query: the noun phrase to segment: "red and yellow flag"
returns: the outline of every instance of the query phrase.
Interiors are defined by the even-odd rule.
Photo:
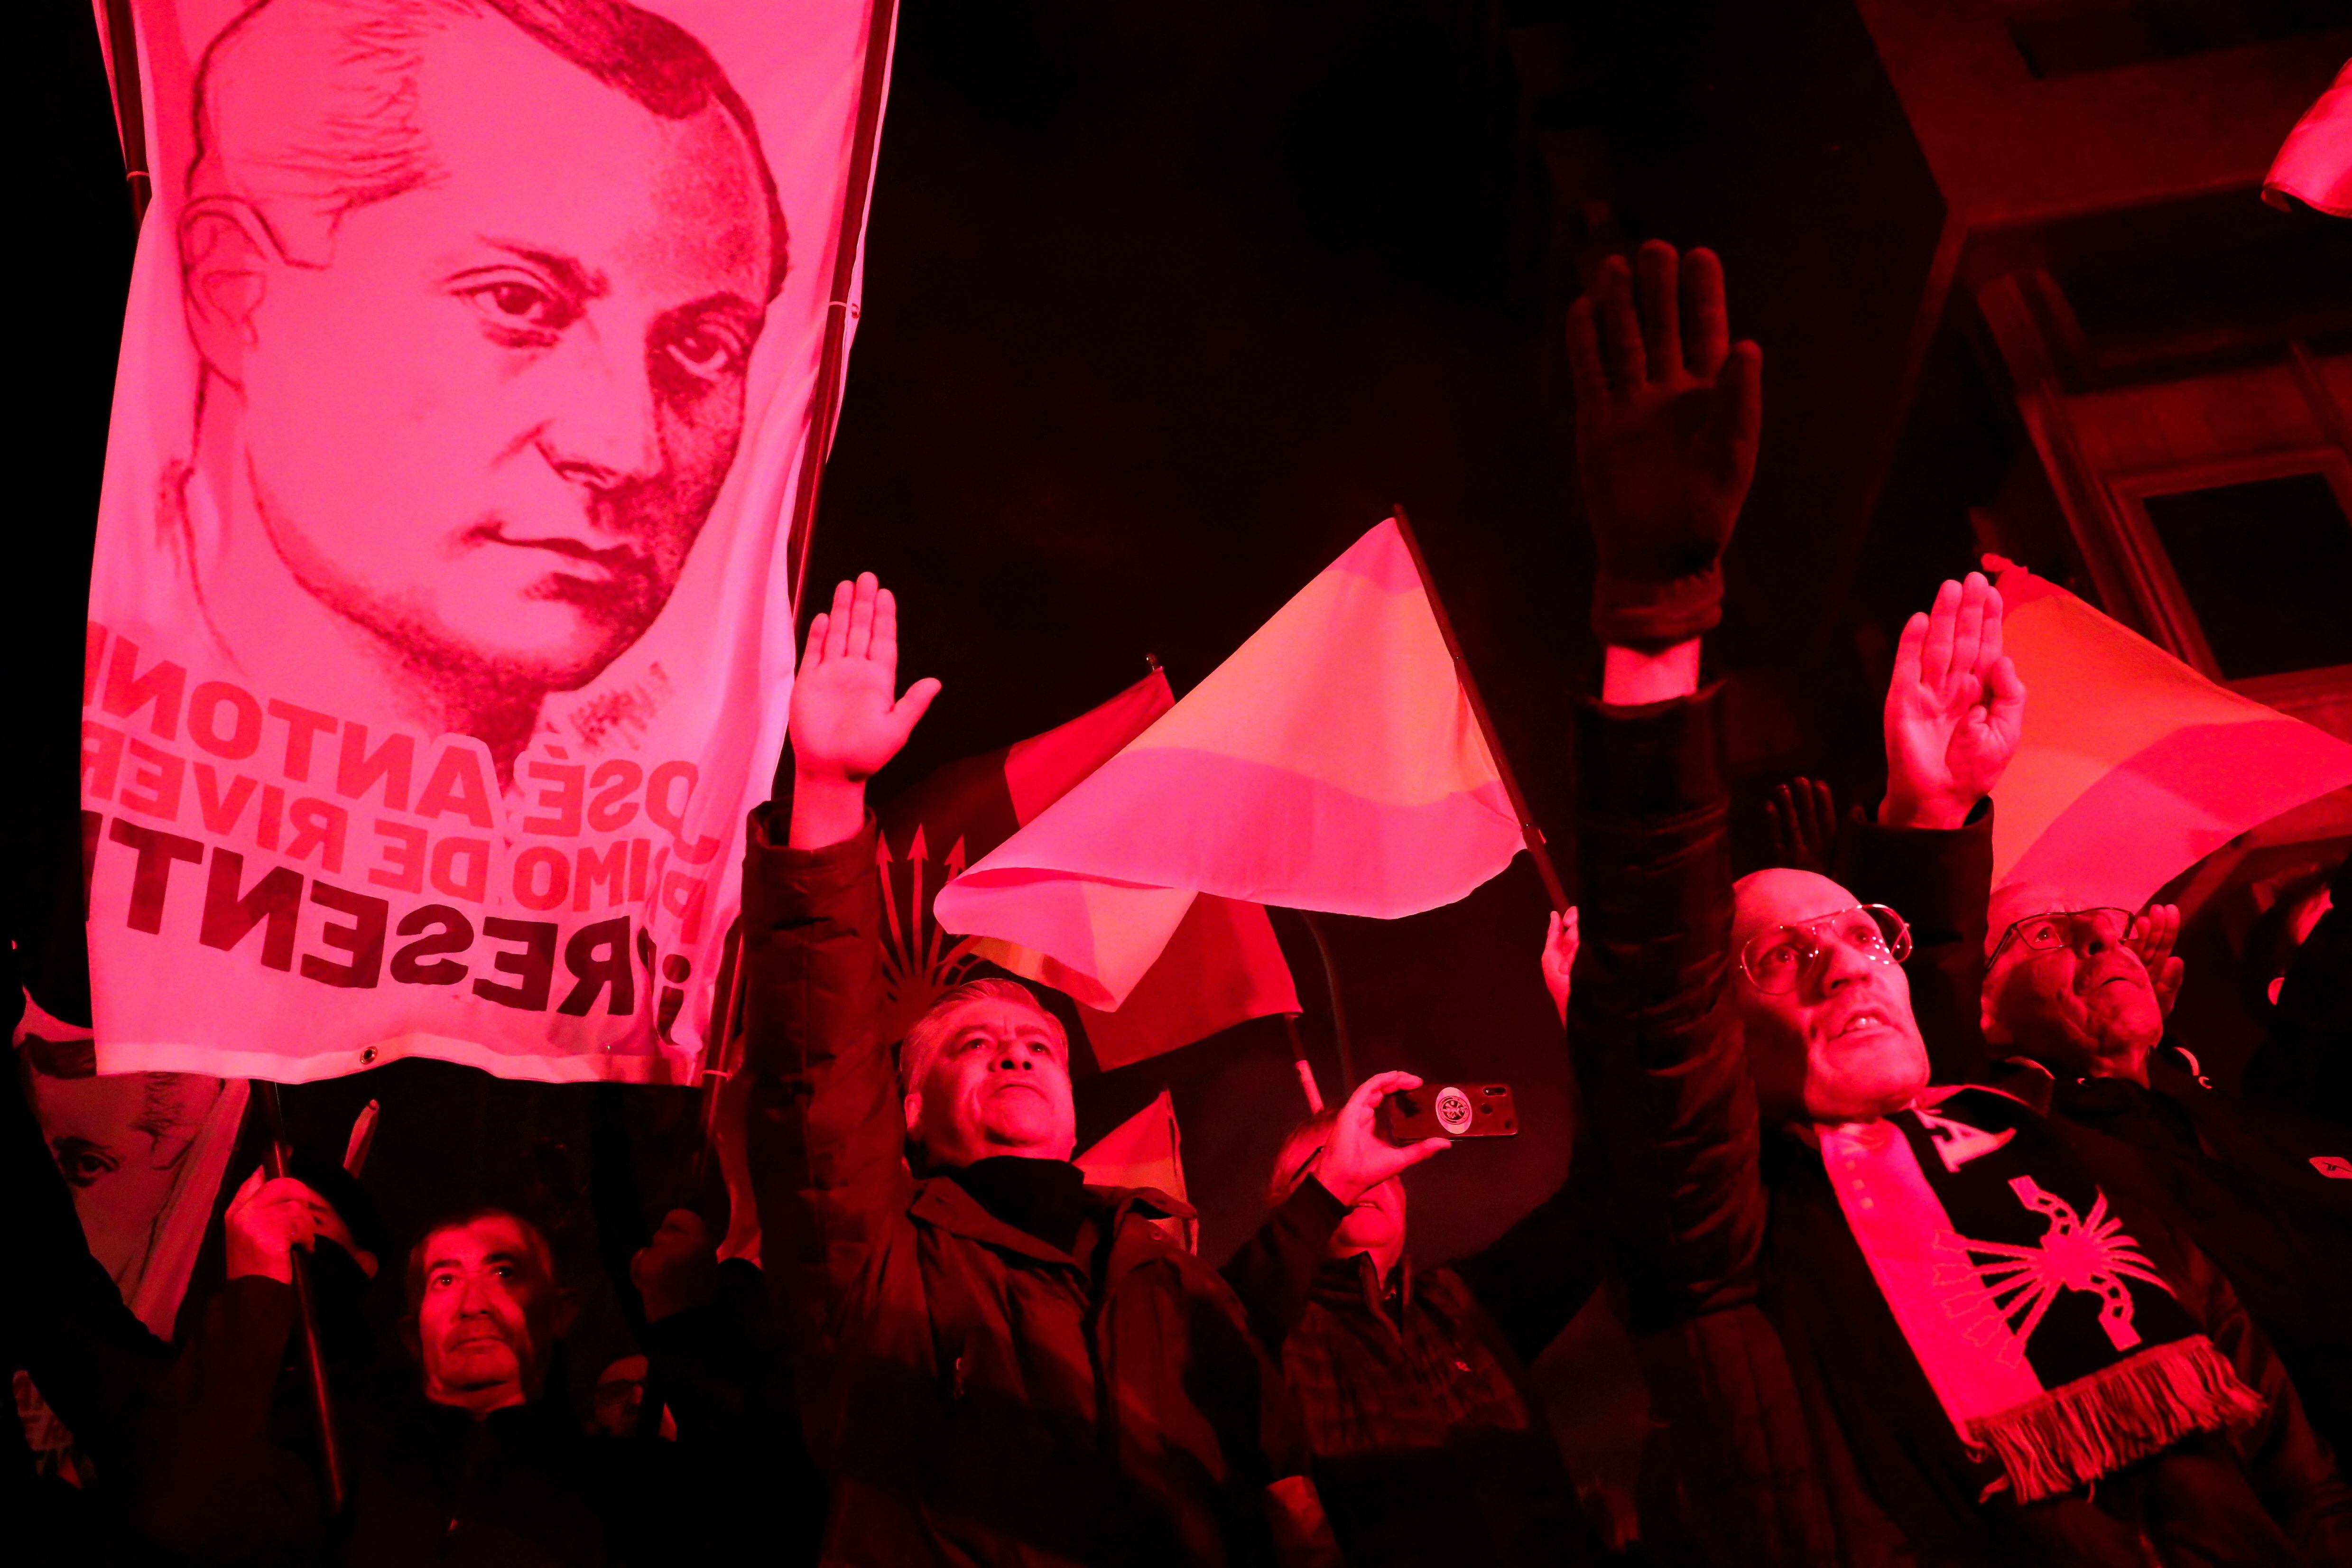
[[[1391,919],[1455,901],[1501,870],[1523,846],[1522,834],[1402,535],[1392,519],[1364,535],[1165,716],[942,891],[935,906],[944,929],[984,934],[1031,951],[1031,973],[1107,1012],[1126,1005],[1204,896]]]
[[[2004,563],[1996,581],[2005,604],[2004,642],[2030,691],[2020,750],[1996,789],[1994,879],[2065,889],[2117,907],[2137,909],[2167,882],[2234,836],[2331,790],[2352,784],[2352,746],[2301,721],[2222,688],[2066,591]]]
[[[2275,206],[2288,207],[2290,196],[2334,216],[2352,217],[2352,61],[2347,61],[2330,89],[2306,112],[2287,137],[2264,181],[2263,196]]]
[[[936,923],[932,904],[941,887],[968,863],[992,850],[1170,710],[1175,702],[1163,674],[1157,671],[1097,708],[1040,735],[942,767],[879,807],[878,874],[884,900],[884,1030],[895,1037],[945,989],[970,975],[982,960],[1053,984],[1024,951],[989,939],[948,935]],[[1080,1005],[1078,1020],[1098,1065],[1108,1069],[1190,1044],[1251,1017],[1299,1010],[1293,981],[1264,909],[1226,900],[1202,899],[1119,1013],[1105,1013]]]

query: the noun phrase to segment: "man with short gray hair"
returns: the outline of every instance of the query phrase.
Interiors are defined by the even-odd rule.
[[[1280,1321],[1346,1205],[1443,1142],[1398,1149],[1369,1133],[1337,1140],[1300,1202],[1287,1205],[1229,1268],[1249,1277],[1257,1321],[1221,1274],[1162,1237],[1152,1221],[1191,1211],[1157,1191],[1089,1187],[1076,1164],[1068,1040],[1059,1022],[1020,984],[988,981],[950,991],[911,1028],[896,1070],[877,1029],[880,917],[866,781],[898,752],[940,687],[926,679],[898,694],[896,602],[869,574],[842,584],[812,625],[791,699],[792,795],[754,816],[744,883],[749,1152],[762,1230],[762,1262],[786,1319],[811,1451],[833,1489],[823,1562],[848,1564],[1234,1565],[1333,1560],[1291,1405],[1257,1327]]]

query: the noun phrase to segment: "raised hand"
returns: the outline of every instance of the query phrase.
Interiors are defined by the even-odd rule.
[[[1576,402],[1577,448],[1581,484],[1599,555],[1593,625],[1602,643],[1656,653],[1702,634],[1720,618],[1719,560],[1752,479],[1760,425],[1760,351],[1752,342],[1730,342],[1720,261],[1706,248],[1681,255],[1662,240],[1643,244],[1633,268],[1614,256],[1603,264],[1592,291],[1574,303],[1567,321],[1568,350]]]
[[[1886,826],[1945,829],[1960,826],[1978,801],[1990,793],[2013,756],[2021,736],[2027,691],[2012,662],[2002,651],[2002,603],[1999,594],[1980,573],[1970,573],[1963,582],[1945,582],[1929,613],[1914,615],[1902,632],[1884,710],[1889,788],[1879,818]]]
[[[1836,858],[1838,816],[1833,793],[1825,782],[1809,777],[1799,777],[1776,787],[1767,800],[1767,816],[1777,865],[1830,876]]]
[[[1337,1116],[1330,1135],[1312,1173],[1342,1204],[1353,1205],[1373,1187],[1450,1147],[1450,1141],[1439,1136],[1406,1145],[1392,1144],[1379,1134],[1376,1124],[1376,1107],[1388,1094],[1420,1088],[1423,1080],[1411,1073],[1393,1071],[1375,1075],[1359,1085]]]
[[[1541,971],[1548,992],[1551,995],[1562,1025],[1566,1024],[1574,962],[1580,944],[1578,909],[1571,907],[1564,912],[1555,911],[1549,916],[1545,942],[1540,958]]]
[[[911,731],[941,688],[937,679],[921,679],[896,698],[898,644],[895,597],[869,573],[837,585],[830,609],[814,617],[792,695],[789,730],[794,765],[794,796],[790,844],[796,848],[814,848],[839,842],[854,834],[864,818],[864,783],[900,751]]]
[[[373,1277],[378,1261],[356,1244],[344,1221],[327,1201],[306,1184],[289,1176],[266,1180],[257,1166],[234,1194],[225,1215],[226,1275],[232,1279],[254,1275],[291,1284],[293,1250],[312,1250],[321,1237],[341,1246]]]
[[[2147,973],[2162,1013],[2168,1017],[2185,980],[2185,962],[2172,953],[2182,924],[2179,909],[2175,905],[2150,903],[2139,915],[2126,943],[2139,956]]]

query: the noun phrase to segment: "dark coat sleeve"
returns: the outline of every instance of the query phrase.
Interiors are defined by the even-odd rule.
[[[2187,1237],[2170,1233],[2165,1271],[2177,1283],[2183,1302],[2247,1384],[2263,1396],[2266,1412],[2252,1428],[2233,1436],[2248,1478],[2274,1518],[2314,1563],[2352,1562],[2352,1489],[2347,1489],[2326,1446],[2312,1429],[2294,1385],[2265,1336],[2247,1315],[2225,1277]]]
[[[1571,993],[1570,1049],[1588,1111],[1580,1161],[1597,1151],[1608,1197],[1610,1239],[1625,1278],[1627,1317],[1655,1406],[1666,1420],[1690,1510],[1716,1562],[1781,1564],[1905,1561],[1899,1543],[1852,1480],[1842,1454],[1816,1443],[1787,1348],[1762,1304],[1760,1274],[1769,1205],[1761,1173],[1759,1116],[1730,994],[1731,886],[1717,688],[1690,699],[1633,710],[1590,706],[1579,716],[1580,844],[1584,935]],[[1832,1518],[1837,1502],[1856,1502],[1854,1529]]]
[[[1561,1186],[1482,1251],[1454,1265],[1454,1269],[1522,1363],[1532,1363],[1580,1310],[1598,1286],[1601,1279],[1602,1190],[1600,1158],[1579,1153]]]
[[[1978,1082],[1986,1064],[1980,999],[1992,860],[1993,804],[1988,799],[1979,802],[1963,826],[1949,830],[1889,828],[1857,811],[1843,844],[1841,879],[1859,900],[1890,906],[1910,924],[1914,946],[1905,967],[1915,1016],[1930,1057],[1932,1083]]]
[[[292,1287],[268,1279],[248,1277],[230,1280],[208,1304],[202,1322],[172,1371],[168,1407],[149,1427],[137,1518],[142,1536],[173,1553],[201,1561],[268,1563],[309,1561],[322,1542],[328,1521],[324,1497],[309,1460],[275,1440],[271,1415],[296,1309]]]
[[[1348,1209],[1311,1174],[1230,1258],[1219,1271],[1242,1304],[1252,1332],[1271,1356],[1279,1356],[1281,1346],[1304,1314],[1315,1272],[1324,1258],[1331,1237]]]
[[[780,846],[789,808],[775,803],[752,815],[744,874],[743,924],[745,1069],[751,1076],[746,1142],[762,1234],[762,1264],[787,1331],[803,1405],[825,1398],[854,1303],[894,1226],[902,1226],[914,1183],[906,1160],[903,1110],[888,1042],[878,1039],[876,1022],[880,913],[873,819],[845,843],[806,852]]]
[[[1573,978],[1570,1044],[1584,1100],[1591,1144],[1599,1151],[1612,1194],[1612,1242],[1625,1268],[1631,1329],[1637,1333],[1753,1299],[1768,1207],[1759,1169],[1759,1117],[1727,991],[1731,910],[1727,784],[1723,774],[1719,686],[1685,700],[1625,710],[1588,703],[1578,715],[1579,847],[1583,938]]]
[[[19,1063],[11,1062],[0,1088],[0,1162],[5,1162],[5,1201],[0,1201],[0,1254],[5,1257],[9,1282],[0,1299],[0,1349],[29,1373],[48,1405],[103,1466],[126,1460],[137,1424],[172,1363],[173,1352],[128,1309],[112,1279],[90,1253],[68,1188],[51,1156],[25,1089]]]

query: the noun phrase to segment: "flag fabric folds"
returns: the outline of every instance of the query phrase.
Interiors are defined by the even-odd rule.
[[[2286,209],[2290,196],[2334,216],[2352,217],[2352,61],[2347,61],[2330,89],[2310,109],[2289,133],[2265,179],[2263,196],[2273,205]]]
[[[945,989],[969,977],[982,961],[1049,983],[1025,952],[1009,944],[943,933],[933,917],[932,900],[950,878],[1015,832],[1170,710],[1174,702],[1164,675],[1157,671],[1094,710],[1038,736],[945,766],[878,807],[877,870],[884,900],[884,1032],[895,1038]],[[1115,1015],[1080,1006],[1079,1023],[1099,1066],[1111,1068],[1192,1043],[1251,1017],[1298,1009],[1293,981],[1265,910],[1252,904],[1202,899],[1126,1007]]]
[[[1402,534],[1392,519],[1367,532],[1165,716],[944,889],[936,903],[940,925],[1032,950],[1040,976],[1096,1008],[1119,1010],[1181,931],[1202,895],[1378,918],[1398,918],[1455,901],[1500,871],[1523,846],[1522,833]]]
[[[1164,1088],[1149,1104],[1075,1159],[1088,1185],[1150,1189],[1189,1204],[1181,1149],[1181,1135],[1170,1091]],[[1159,1223],[1173,1242],[1197,1252],[1197,1223],[1193,1219],[1171,1217]]]
[[[2056,585],[1994,558],[2005,609],[2004,642],[2030,692],[2018,754],[1995,791],[1995,882],[2030,882],[2073,891],[2103,904],[2137,909],[2168,881],[2232,837],[2352,781],[2352,746],[2293,717],[2226,689]]]

